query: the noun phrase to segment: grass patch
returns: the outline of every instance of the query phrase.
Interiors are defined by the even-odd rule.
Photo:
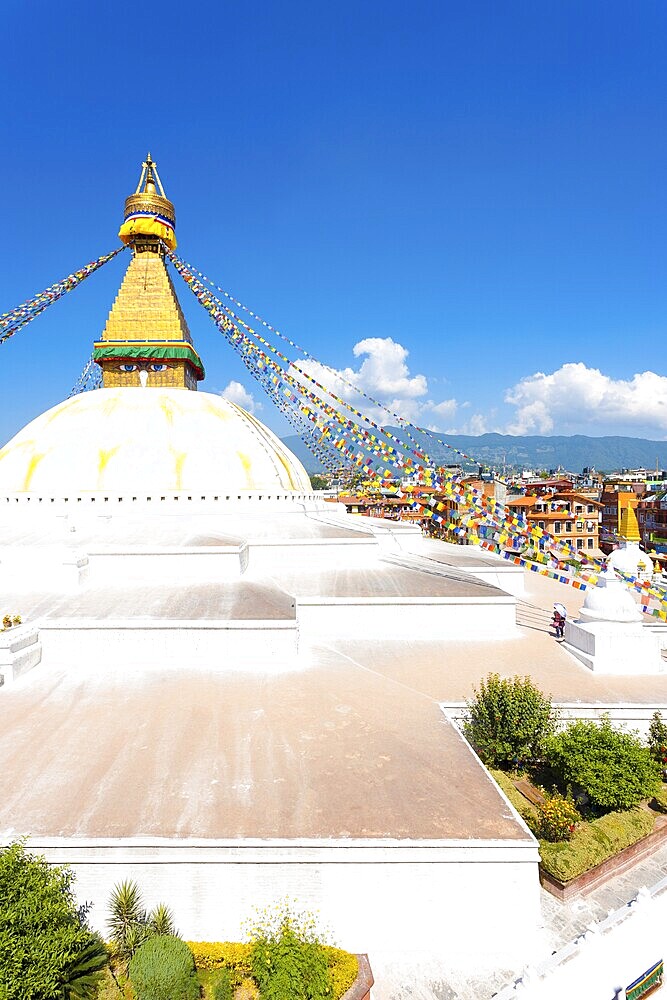
[[[564,883],[581,875],[641,839],[652,831],[656,817],[640,806],[626,811],[611,812],[599,818],[579,824],[570,841],[554,843],[540,841],[540,852],[543,869]]]
[[[533,804],[528,801],[515,787],[512,778],[519,778],[528,777],[527,775],[521,774],[510,775],[509,773],[496,769],[489,769],[491,775],[509,800],[512,805],[522,817],[530,824],[530,820],[537,817],[537,811]]]

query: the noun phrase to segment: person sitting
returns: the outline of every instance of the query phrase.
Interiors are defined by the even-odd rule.
[[[564,630],[565,618],[560,612],[554,611],[553,615],[552,624],[555,630],[556,638],[563,638],[564,634]]]

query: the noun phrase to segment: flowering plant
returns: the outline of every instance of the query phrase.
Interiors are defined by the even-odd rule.
[[[5,631],[22,623],[22,619],[20,615],[13,615],[5,614],[2,620],[2,627],[0,631]]]
[[[564,796],[557,792],[545,794],[545,801],[538,806],[538,836],[545,840],[552,842],[570,840],[581,817],[571,798]]]

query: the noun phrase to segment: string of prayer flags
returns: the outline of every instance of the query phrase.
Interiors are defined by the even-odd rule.
[[[50,305],[68,292],[80,285],[83,280],[124,250],[126,246],[121,246],[107,254],[103,255],[37,294],[9,312],[0,315],[0,345],[6,341],[28,323],[39,315]]]

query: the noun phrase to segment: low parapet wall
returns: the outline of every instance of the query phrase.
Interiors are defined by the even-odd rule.
[[[330,598],[304,597],[297,599],[297,616],[301,636],[310,639],[321,637],[372,639],[417,640],[425,636],[430,639],[489,640],[516,637],[515,599],[508,596],[467,598],[453,597]]]
[[[240,670],[258,667],[270,668],[292,664],[298,652],[298,634],[295,620],[225,620],[59,619],[45,619],[40,623],[39,632],[45,666],[88,667],[92,670],[111,670],[120,663],[149,668],[182,667],[195,663],[219,670]]]
[[[184,937],[190,940],[239,940],[245,921],[259,909],[286,898],[297,899],[299,908],[319,912],[340,946],[355,953],[363,950],[369,953],[422,954],[432,959],[441,958],[444,947],[450,962],[492,966],[502,961],[518,961],[538,932],[540,909],[537,843],[531,840],[460,840],[424,841],[379,839],[287,840],[184,840],[160,838],[94,839],[32,837],[27,846],[54,864],[71,864],[76,875],[74,889],[79,902],[92,901],[89,918],[93,927],[105,932],[108,901],[114,885],[125,879],[136,879],[149,907],[163,900],[173,909]],[[512,900],[512,920],[507,919],[508,900]]]

